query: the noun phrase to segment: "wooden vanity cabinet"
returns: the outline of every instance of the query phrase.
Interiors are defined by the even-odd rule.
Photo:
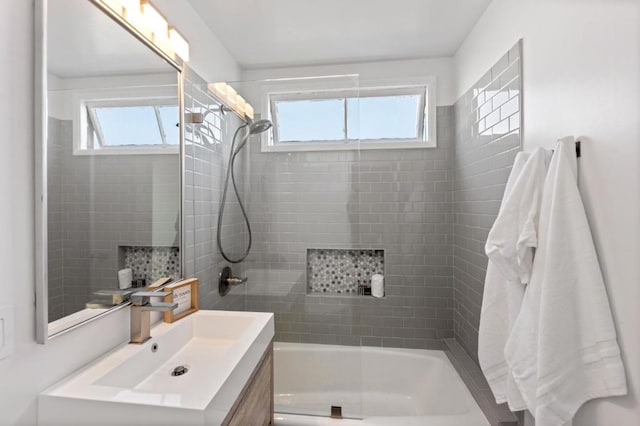
[[[273,425],[274,411],[274,390],[273,367],[273,344],[271,343],[249,380],[241,392],[223,423],[223,426],[264,426]]]

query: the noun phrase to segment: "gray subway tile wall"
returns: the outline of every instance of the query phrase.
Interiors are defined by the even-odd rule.
[[[521,100],[521,43],[518,42],[464,95],[455,103],[455,129],[453,207],[454,224],[453,235],[453,270],[455,318],[455,337],[477,364],[478,331],[485,275],[488,260],[484,252],[484,247],[488,233],[497,215],[508,176],[516,154],[521,148],[520,110]]]
[[[451,193],[453,134],[453,107],[437,107],[437,149],[275,153],[261,153],[259,145],[251,145],[248,204],[254,230],[254,248],[245,265],[249,281],[247,293],[247,310],[275,312],[277,341],[418,348],[443,348],[441,339],[453,336],[453,267]],[[349,248],[373,247],[385,249],[385,298],[379,300],[372,297],[307,295],[306,249],[317,248]]]
[[[177,280],[181,278],[180,256],[179,247],[161,247],[156,245],[152,247],[144,246],[119,246],[119,264],[126,268],[131,268],[133,280],[143,280],[148,285],[162,278],[170,278],[173,280]]]
[[[95,290],[118,288],[117,270],[124,265],[119,264],[119,246],[178,246],[180,192],[179,187],[179,155],[74,155],[72,151],[73,121],[49,118],[48,161],[49,172],[48,193],[49,204],[48,217],[48,232],[50,321],[82,309]]]
[[[63,202],[63,142],[60,134],[61,120],[50,117],[48,121],[48,143],[47,147],[48,173],[47,185],[48,203],[47,219],[48,223],[47,245],[48,267],[48,317],[49,323],[65,316],[64,265],[64,240],[63,217],[64,213]]]
[[[311,249],[307,250],[307,293],[314,293],[359,294],[358,290],[365,286],[371,288],[371,278],[376,274],[384,274],[384,250],[366,249]]]
[[[226,264],[215,246],[217,214],[232,132],[239,123],[233,116],[211,115],[216,144],[202,143],[193,124],[186,127],[185,271],[201,280],[201,306],[205,309],[229,309],[275,312],[276,340],[292,342],[444,349],[444,339],[456,338],[477,363],[477,334],[486,262],[484,245],[489,228],[495,219],[513,159],[520,148],[520,100],[521,94],[520,45],[516,45],[454,106],[437,107],[437,149],[362,150],[327,152],[262,152],[257,139],[249,143],[237,168],[253,231],[253,249],[247,260],[234,267],[236,275],[247,275],[249,282],[222,299],[217,292],[217,271]],[[385,250],[385,298],[309,293],[307,286],[307,249],[352,249],[372,248]],[[201,79],[189,71],[185,89],[187,111],[197,112],[212,102]],[[224,241],[238,251],[246,242],[247,234],[236,204],[231,203]]]
[[[207,91],[207,83],[191,70],[187,68],[184,74],[185,127],[185,157],[184,161],[185,195],[183,217],[185,256],[184,275],[188,277],[197,277],[199,281],[200,304],[202,309],[239,310],[246,310],[245,286],[234,288],[223,298],[218,294],[218,278],[220,270],[229,263],[225,261],[217,247],[216,241],[218,216],[233,134],[242,121],[232,113],[222,114],[219,110],[219,104]],[[233,258],[239,257],[243,252],[249,239],[239,206],[234,197],[233,189],[229,187],[222,228],[222,240],[226,253]],[[246,150],[239,155],[235,168],[239,191],[243,194],[247,162]],[[201,124],[191,123],[189,119],[191,113],[203,113],[208,110],[212,111],[204,116],[205,122]],[[244,263],[232,265],[234,276],[242,276],[244,272]]]

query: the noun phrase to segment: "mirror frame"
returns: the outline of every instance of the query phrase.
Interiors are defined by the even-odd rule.
[[[48,334],[48,288],[47,189],[48,108],[47,59],[47,22],[48,0],[35,0],[34,16],[34,96],[35,196],[35,335],[37,344],[44,344],[49,340],[130,305],[130,302],[123,303],[95,316],[72,325],[53,335]],[[158,55],[176,70],[177,76],[179,119],[179,162],[180,166],[179,181],[180,195],[178,216],[180,249],[180,276],[184,274],[184,252],[185,242],[183,228],[184,191],[184,118],[183,77],[183,62],[178,58],[173,58],[164,52],[117,14],[97,0],[88,0],[103,13]]]

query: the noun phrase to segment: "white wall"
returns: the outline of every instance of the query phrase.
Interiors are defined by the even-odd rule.
[[[579,162],[580,186],[607,285],[628,376],[630,391],[629,396],[596,401],[587,404],[579,411],[574,426],[637,426],[640,418],[640,334],[638,330],[640,323],[640,156],[640,3],[636,0],[494,0],[455,56],[457,98],[488,70],[490,66],[520,38],[524,39],[523,59],[524,103],[524,150],[531,150],[537,146],[552,147],[556,139],[566,135],[574,135],[582,140],[583,154]]]
[[[437,92],[436,102],[438,106],[452,105],[455,100],[453,58],[434,58],[413,60],[356,63],[350,64],[324,65],[304,67],[271,68],[244,70],[242,74],[242,81],[254,81],[275,78],[291,78],[359,74],[361,79],[407,78],[411,77],[436,76]]]
[[[33,57],[33,1],[17,0],[2,0],[0,4],[0,121],[2,154],[0,158],[0,268],[2,274],[0,281],[0,306],[13,305],[16,315],[15,327],[16,345],[13,355],[0,361],[0,425],[20,424],[33,425],[36,421],[36,399],[39,392],[128,338],[129,318],[127,309],[60,337],[43,346],[35,344],[34,305],[34,208]],[[233,79],[238,71],[237,65],[229,58],[216,62],[215,51],[193,51],[194,62],[199,64],[198,71],[210,76]],[[176,23],[171,14],[167,13],[169,20]]]
[[[240,76],[240,67],[235,59],[202,19],[187,0],[154,0],[154,4],[163,12],[170,24],[176,27],[190,44],[190,61],[188,65],[192,69],[208,82],[237,80]]]

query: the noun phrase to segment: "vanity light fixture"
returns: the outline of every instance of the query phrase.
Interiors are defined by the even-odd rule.
[[[124,13],[122,16],[125,20],[137,30],[145,36],[148,40],[152,41],[153,35],[152,31],[146,23],[143,16],[142,11],[140,0],[121,0],[124,6]]]
[[[235,109],[235,108],[237,104],[237,93],[235,89],[231,86],[227,85],[226,89],[227,89],[226,99],[228,103],[231,108]]]
[[[189,62],[189,44],[183,36],[179,33],[175,27],[170,27],[167,21],[160,11],[152,5],[149,0],[91,0],[103,8],[107,8],[121,20],[150,42],[157,48],[169,57],[173,59],[176,55],[185,62]]]
[[[189,44],[176,29],[175,27],[169,27],[169,39],[171,47],[177,55],[188,63],[190,55]]]
[[[141,7],[140,0],[119,0],[119,1],[124,7],[127,12],[135,14],[139,14],[141,10]]]
[[[226,100],[226,95],[227,91],[226,90],[227,84],[223,82],[215,82],[217,83],[212,83],[208,84],[208,89],[221,100]]]
[[[102,4],[103,3],[108,7],[115,12],[120,15],[124,15],[124,6],[122,1],[118,0],[102,0]]]
[[[236,90],[225,82],[208,83],[208,90],[225,106],[237,113],[240,117],[252,119],[254,118],[254,109],[243,97],[237,94]]]
[[[141,0],[142,13],[145,23],[152,31],[154,40],[152,40],[158,44],[163,44],[167,42],[169,28],[167,20],[164,17],[148,0]]]
[[[246,107],[247,103],[245,99],[242,96],[238,95],[236,99],[237,106],[237,110],[241,115],[245,115],[246,111]]]
[[[245,116],[251,119],[255,118],[254,117],[254,108],[248,103],[247,102],[245,109]]]

